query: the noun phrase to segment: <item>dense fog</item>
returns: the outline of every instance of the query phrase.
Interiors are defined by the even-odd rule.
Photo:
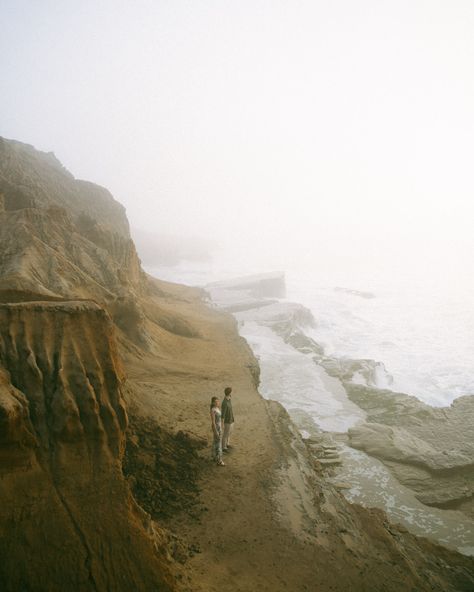
[[[3,0],[0,7],[3,25],[0,46],[2,77],[0,134],[54,152],[75,175],[106,185],[125,206],[137,236],[164,235],[167,246],[180,239],[196,241],[204,258],[208,249],[241,268],[337,270],[343,277],[388,272],[401,280],[421,274],[460,285],[468,280],[474,247],[472,228],[473,208],[474,81],[473,76],[474,36],[474,5],[470,2],[378,1],[221,1],[39,2]],[[196,258],[192,243],[178,252]]]

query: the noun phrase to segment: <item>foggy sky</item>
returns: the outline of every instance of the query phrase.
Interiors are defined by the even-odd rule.
[[[317,267],[336,266],[343,269],[392,267],[395,271],[411,261],[416,268],[432,270],[441,277],[453,270],[470,277],[473,253],[474,39],[474,4],[470,1],[379,0],[273,1],[252,0],[180,1],[43,1],[0,0],[2,31],[0,39],[0,135],[30,143],[43,150],[52,150],[75,176],[105,185],[126,208],[132,226],[150,232],[201,237],[217,241],[230,257],[271,268],[287,268],[299,262]]]

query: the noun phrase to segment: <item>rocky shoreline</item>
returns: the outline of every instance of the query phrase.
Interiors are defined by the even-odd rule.
[[[325,355],[324,348],[308,335],[317,323],[309,310],[299,304],[276,300],[270,292],[266,298],[256,301],[254,295],[257,288],[246,278],[238,291],[238,280],[232,281],[232,290],[227,291],[225,282],[208,286],[213,301],[235,315],[243,335],[250,324],[270,330],[290,346],[311,360],[323,373],[323,379],[335,398],[346,398],[343,406],[346,410],[350,404],[349,421],[335,432],[322,424],[315,426],[314,418],[303,409],[292,409],[291,396],[287,401],[293,419],[308,437],[308,443],[317,451],[315,455],[324,467],[337,467],[343,464],[341,444],[364,452],[374,459],[380,460],[400,484],[410,489],[422,504],[439,508],[462,511],[470,523],[473,517],[474,471],[474,395],[457,398],[449,408],[433,408],[412,396],[377,387],[380,382],[391,383],[382,363],[374,360],[340,358]],[[462,547],[465,552],[474,554],[474,531],[470,534],[466,526],[466,542]],[[353,456],[345,454],[347,464]],[[351,489],[347,483],[341,489]]]

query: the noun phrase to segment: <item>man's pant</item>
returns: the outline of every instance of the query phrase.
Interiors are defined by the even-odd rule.
[[[224,426],[222,440],[222,448],[225,450],[230,443],[230,438],[233,426],[233,423],[224,423]]]

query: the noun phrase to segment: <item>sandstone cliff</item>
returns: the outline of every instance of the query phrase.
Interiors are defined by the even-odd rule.
[[[121,390],[124,374],[117,352],[112,322],[104,310],[91,302],[29,302],[0,305],[0,410],[1,432],[0,496],[2,507],[0,518],[0,578],[2,590],[84,590],[167,589],[165,560],[155,549],[157,543],[146,516],[134,502],[122,476],[121,463],[124,451],[127,417]]]
[[[1,457],[0,584],[1,590],[169,590],[169,560],[162,533],[135,501],[121,472],[128,421],[122,392],[125,373],[117,349],[117,336],[146,347],[140,298],[147,292],[147,280],[130,236],[124,209],[105,189],[74,179],[51,154],[45,154],[18,142],[0,139],[0,453]]]

